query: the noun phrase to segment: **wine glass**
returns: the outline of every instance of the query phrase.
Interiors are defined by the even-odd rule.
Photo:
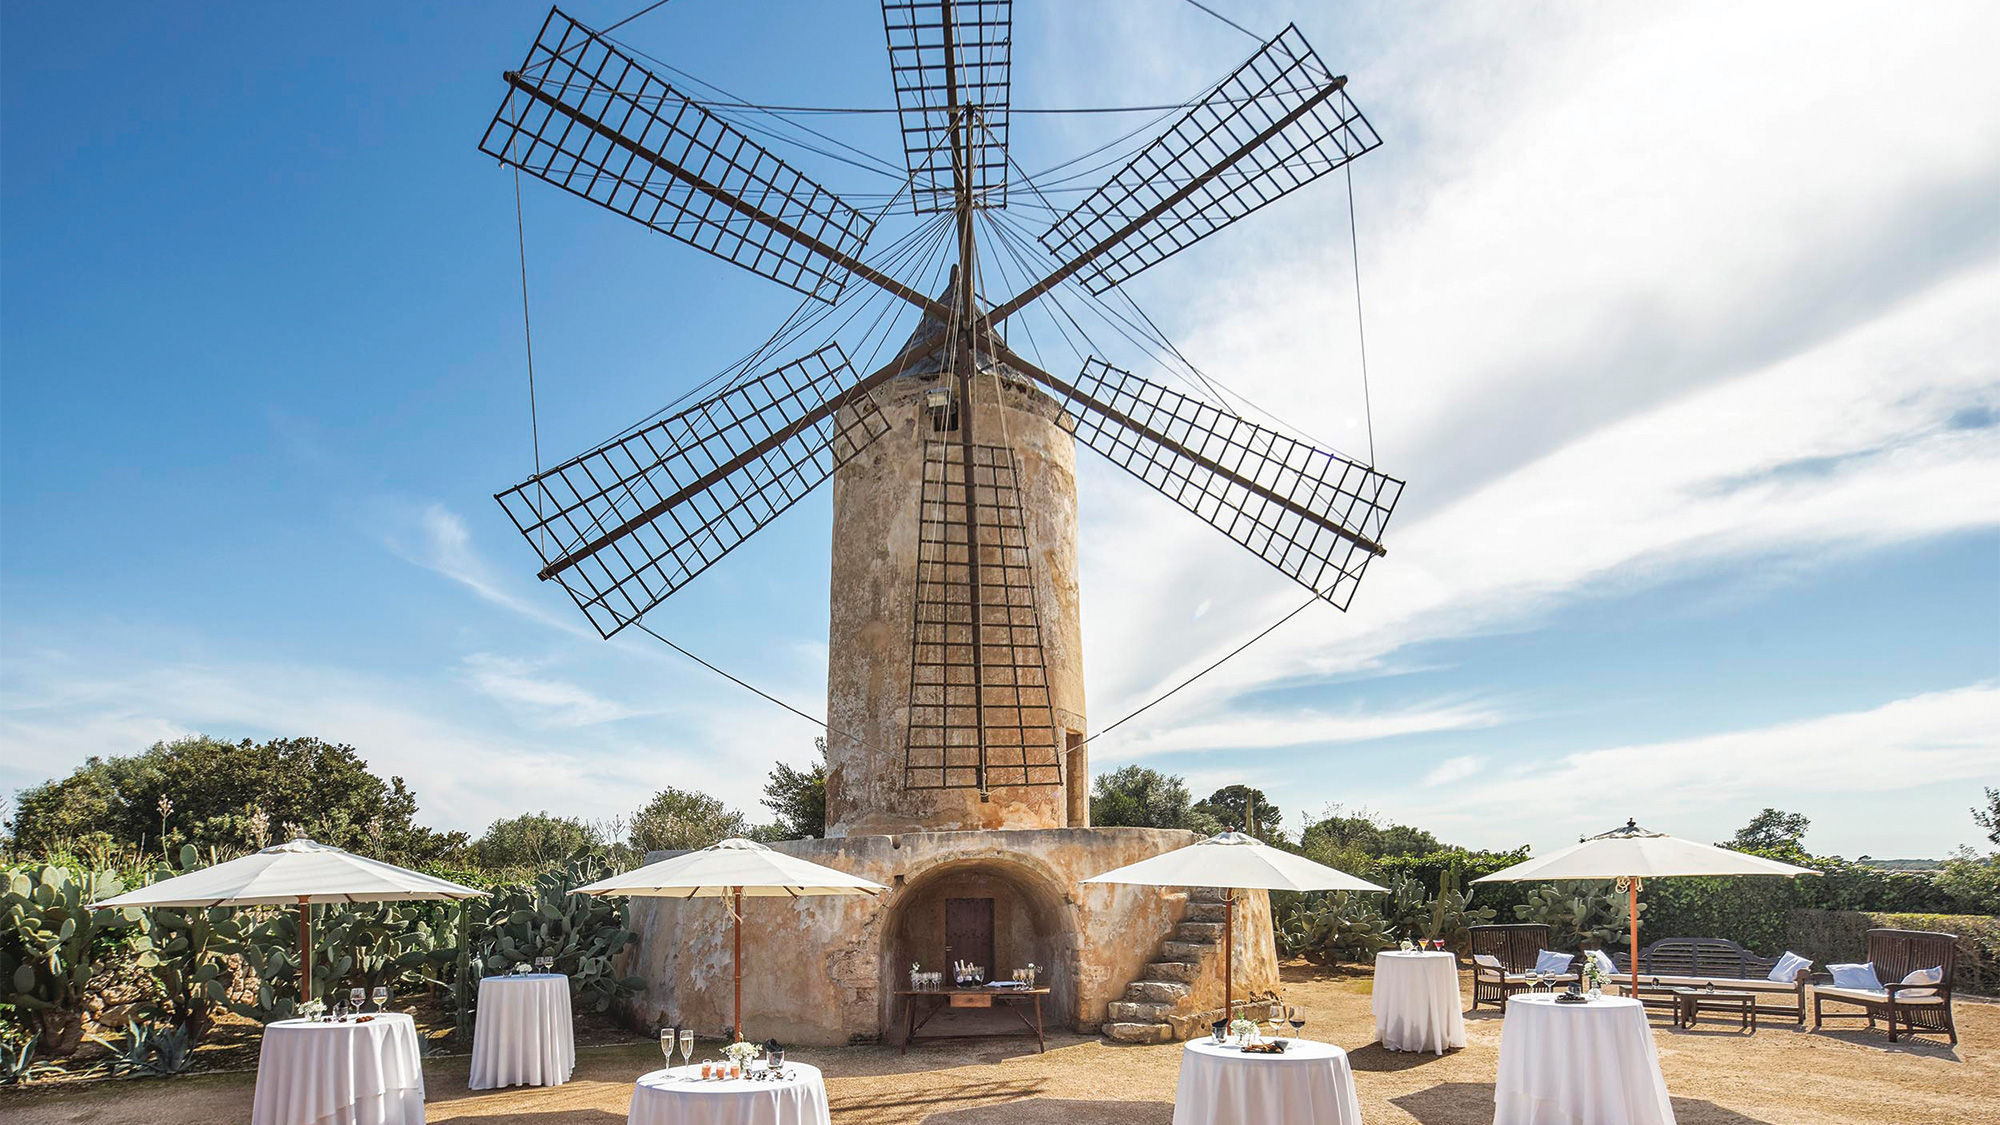
[[[1543,978],[1543,974],[1539,968],[1532,968],[1526,974],[1529,985],[1529,991],[1532,993],[1540,991]]]
[[[1295,1006],[1288,1005],[1286,1010],[1287,1014],[1287,1021],[1292,1029],[1295,1036],[1300,1035],[1306,1023],[1306,1019],[1302,1011]]]
[[[367,993],[365,988],[357,986],[349,989],[348,993],[349,1007],[350,1012],[359,1015],[367,997]]]
[[[671,1026],[661,1028],[658,1034],[658,1041],[667,1067],[672,1068],[672,1057],[676,1046],[678,1033],[677,1029]]]
[[[679,1032],[678,1043],[684,1066],[690,1064],[695,1041],[695,1035],[692,1029],[683,1027]]]
[[[378,1013],[387,1012],[386,1004],[390,997],[390,990],[386,985],[378,984],[372,989],[371,998]]]

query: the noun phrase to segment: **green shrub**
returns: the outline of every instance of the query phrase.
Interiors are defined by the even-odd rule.
[[[1613,883],[1606,881],[1581,881],[1534,885],[1528,893],[1528,902],[1514,908],[1517,921],[1546,924],[1550,930],[1550,947],[1562,950],[1576,950],[1588,948],[1622,949],[1630,938],[1630,905],[1627,895],[1618,892]],[[1645,932],[1646,903],[1642,899],[1640,906],[1641,933]]]
[[[123,892],[124,884],[109,871],[86,872],[46,865],[9,867],[0,872],[5,878],[4,897],[0,897],[0,997],[14,1022],[35,1024],[43,1054],[62,1059],[74,1053],[83,1038],[86,989],[101,963],[120,955],[138,921],[138,911],[91,911],[87,904]]]
[[[584,858],[541,874],[532,884],[507,884],[494,887],[484,905],[484,917],[474,928],[472,951],[476,971],[496,974],[540,956],[554,956],[558,971],[569,974],[574,1002],[593,1011],[604,1012],[617,1000],[644,988],[643,978],[619,976],[613,961],[624,948],[638,940],[627,926],[627,901],[573,893],[575,888],[610,873],[600,860]]]
[[[1279,948],[1288,956],[1301,956],[1314,963],[1324,965],[1369,961],[1377,951],[1394,944],[1389,927],[1373,901],[1377,894],[1344,891],[1304,896],[1278,925],[1276,932]]]

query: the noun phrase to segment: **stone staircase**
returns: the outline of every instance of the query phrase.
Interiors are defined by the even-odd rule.
[[[1192,987],[1207,962],[1221,960],[1227,910],[1222,891],[1215,889],[1192,888],[1184,917],[1161,943],[1158,955],[1127,988],[1123,998],[1108,1004],[1108,1019],[1102,1030],[1112,1040],[1131,1043],[1166,1043],[1207,1032],[1209,1023],[1220,1017],[1220,1010],[1209,1012],[1193,1010]],[[1268,1003],[1268,997],[1243,996],[1234,1003],[1237,1009]]]

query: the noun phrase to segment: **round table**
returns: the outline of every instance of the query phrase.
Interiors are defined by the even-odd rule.
[[[1428,1051],[1437,1054],[1466,1045],[1455,955],[1445,951],[1386,951],[1376,954],[1372,1001],[1377,1036],[1383,1047],[1391,1051]]]
[[[1581,1004],[1557,1004],[1553,993],[1513,995],[1507,1002],[1495,1093],[1495,1125],[1565,1125],[1615,1121],[1638,1125],[1672,1125],[1675,1119],[1643,1007],[1634,999],[1606,997]]]
[[[280,1020],[264,1026],[253,1102],[252,1125],[316,1125],[337,1122],[341,1125],[423,1125],[425,1093],[417,1033],[410,1015],[390,1013],[376,1015],[363,1022],[322,1023],[300,1019]]]
[[[563,974],[525,974],[487,977],[480,981],[469,1081],[470,1089],[486,1089],[518,1085],[557,1086],[567,1081],[574,1069],[575,1053],[569,979]]]
[[[627,1125],[829,1125],[829,1106],[820,1070],[810,1065],[789,1061],[784,1068],[791,1076],[788,1081],[718,1080],[700,1078],[700,1065],[658,1070],[642,1075],[635,1083]]]
[[[1340,1047],[1314,1041],[1290,1038],[1285,1054],[1249,1054],[1206,1037],[1185,1044],[1175,1100],[1173,1125],[1359,1125],[1362,1117],[1347,1055]]]

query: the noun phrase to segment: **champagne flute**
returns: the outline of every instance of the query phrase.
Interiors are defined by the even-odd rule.
[[[678,1033],[677,1029],[671,1026],[661,1028],[658,1034],[658,1041],[667,1067],[672,1068],[672,1057],[676,1046]]]
[[[390,997],[390,990],[386,985],[378,984],[372,990],[371,997],[378,1013],[387,1012],[386,1004]]]
[[[679,1047],[684,1066],[689,1065],[694,1047],[695,1037],[694,1031],[690,1028],[684,1027],[679,1032]]]

